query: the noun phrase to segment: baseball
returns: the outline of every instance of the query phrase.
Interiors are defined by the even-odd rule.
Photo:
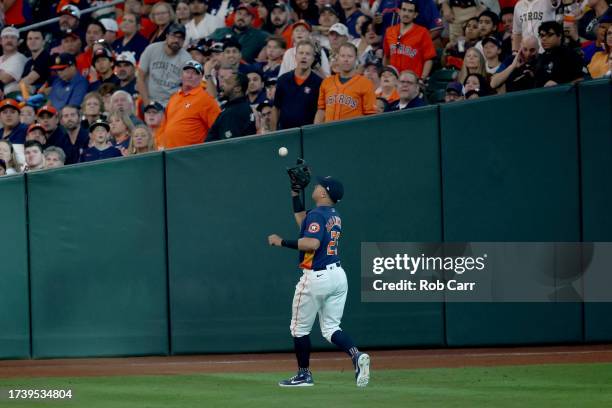
[[[283,157],[287,156],[288,153],[288,149],[285,147],[280,147],[278,151],[279,156]]]

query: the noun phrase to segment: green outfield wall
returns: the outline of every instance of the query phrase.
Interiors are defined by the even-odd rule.
[[[564,86],[453,104],[423,108],[144,155],[0,178],[0,208],[4,216],[4,243],[0,248],[3,269],[0,290],[0,359],[286,351],[292,348],[289,329],[293,291],[300,275],[295,251],[267,246],[267,236],[273,233],[293,238],[299,233],[292,214],[288,179],[284,170],[300,155],[307,160],[316,175],[334,175],[344,182],[346,193],[338,208],[343,217],[342,260],[350,282],[343,326],[363,348],[431,347],[599,342],[612,340],[611,303],[450,303],[360,303],[360,242],[565,241],[612,241],[612,186],[612,90],[610,81],[594,81],[576,86]],[[329,348],[314,324],[312,340],[317,348]],[[287,158],[276,155],[280,145],[290,149]]]

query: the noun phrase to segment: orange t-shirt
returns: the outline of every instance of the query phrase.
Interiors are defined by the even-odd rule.
[[[325,110],[325,122],[363,116],[377,113],[375,102],[376,98],[374,88],[372,82],[360,74],[355,75],[348,81],[343,84],[340,80],[339,74],[325,78],[320,87],[318,103],[318,110]]]
[[[390,96],[385,98],[383,94],[382,95],[382,90],[376,92],[376,97],[381,97],[385,99],[388,103],[392,103],[400,99],[399,94],[396,88],[395,87],[390,95]]]
[[[422,74],[424,63],[436,57],[436,51],[433,45],[429,31],[423,27],[415,24],[406,32],[400,36],[400,24],[389,27],[386,31],[383,46],[385,56],[389,57],[390,65],[394,66],[400,73],[405,70],[412,70],[420,77]]]
[[[158,149],[179,147],[202,143],[205,141],[209,130],[217,118],[221,111],[215,99],[211,96],[200,86],[199,86],[185,93],[181,90],[172,95],[166,108],[166,114],[156,135],[156,144]]]

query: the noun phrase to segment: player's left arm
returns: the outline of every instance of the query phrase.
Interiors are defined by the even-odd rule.
[[[308,237],[304,237],[297,240],[285,240],[277,234],[273,234],[268,237],[268,241],[269,245],[274,246],[282,246],[306,252],[312,251],[316,251],[320,246],[320,240],[315,238]]]

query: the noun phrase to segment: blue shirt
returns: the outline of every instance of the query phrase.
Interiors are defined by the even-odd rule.
[[[414,22],[419,25],[423,26],[429,30],[440,29],[444,26],[438,9],[433,0],[416,0],[415,2],[417,5],[419,12]],[[383,17],[382,28],[382,33],[384,36],[384,31],[389,27],[393,25],[400,24],[399,12],[401,5],[400,0],[382,0],[377,10]]]
[[[298,85],[295,80],[295,70],[284,74],[278,79],[274,101],[274,106],[279,110],[278,129],[287,129],[312,124],[317,111],[319,92],[322,80],[319,76],[312,72],[302,85]]]
[[[80,127],[74,144],[71,141],[69,136],[66,131],[65,136],[56,142],[55,146],[60,147],[64,152],[66,156],[65,165],[74,164],[80,162],[80,158],[83,153],[88,147],[90,137],[87,129]]]
[[[149,44],[149,40],[143,36],[139,33],[136,33],[132,39],[128,43],[124,45],[123,42],[123,38],[118,39],[113,42],[112,47],[117,55],[124,51],[129,51],[133,52],[136,60],[138,62],[143,51]]]
[[[103,150],[99,150],[94,146],[85,150],[81,156],[81,162],[87,162],[117,157],[121,157],[122,155],[120,151],[114,147],[109,147]]]
[[[341,233],[341,219],[340,215],[334,207],[328,206],[320,206],[308,211],[306,217],[302,223],[300,233],[300,238],[305,237],[314,238],[320,241],[320,245],[317,250],[308,252],[300,251],[300,268],[316,270],[324,269],[327,265],[340,262],[340,258],[338,255],[338,243]]]
[[[6,140],[7,138],[13,145],[18,144],[24,144],[28,126],[20,122],[8,135],[5,135],[5,129],[0,129],[0,139]]]
[[[81,75],[77,73],[69,82],[63,81],[61,78],[57,77],[53,80],[51,85],[52,89],[49,95],[49,101],[59,112],[64,106],[71,105],[80,106],[88,89],[88,81]]]
[[[350,35],[355,38],[359,38],[361,33],[357,33],[356,28],[357,19],[364,14],[360,11],[358,10],[354,12],[349,16],[345,18],[345,24],[347,27]]]
[[[389,111],[393,111],[409,109],[419,107],[426,106],[427,104],[425,100],[419,96],[411,100],[405,107],[401,108],[400,107],[399,103],[400,101],[398,100],[392,103],[389,107]]]

